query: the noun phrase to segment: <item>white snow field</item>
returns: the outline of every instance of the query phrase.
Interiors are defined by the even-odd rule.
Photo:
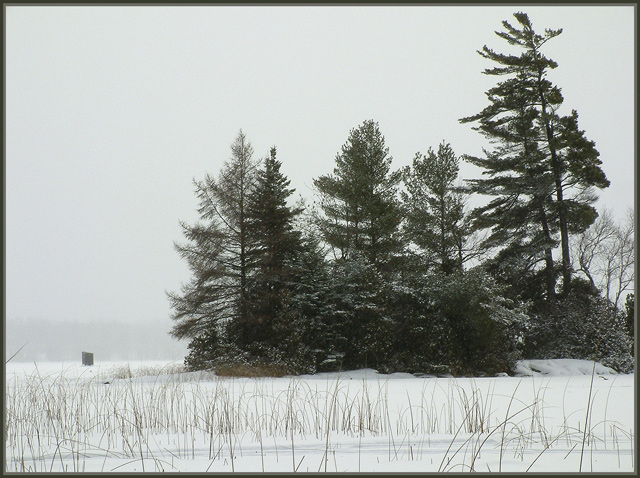
[[[634,472],[635,459],[634,374],[617,374],[606,367],[589,361],[568,360],[520,361],[516,377],[456,378],[417,377],[409,374],[383,375],[371,370],[277,378],[223,378],[207,372],[184,373],[180,363],[160,362],[99,363],[90,367],[66,363],[6,364],[6,454],[5,471],[12,472],[337,472],[525,472]]]

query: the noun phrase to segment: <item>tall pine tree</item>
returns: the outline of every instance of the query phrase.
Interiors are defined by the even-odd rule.
[[[601,163],[594,143],[586,138],[579,128],[575,110],[569,116],[559,116],[558,111],[563,102],[561,90],[548,79],[548,72],[558,66],[556,62],[544,56],[542,49],[545,43],[561,34],[562,30],[546,29],[544,35],[536,34],[526,13],[515,13],[520,29],[503,20],[504,31],[495,33],[510,44],[523,50],[519,56],[498,53],[485,46],[479,54],[499,65],[483,73],[507,78],[486,93],[491,104],[476,115],[461,119],[462,123],[478,121],[480,125],[475,128],[500,146],[486,154],[486,158],[465,157],[471,162],[485,169],[492,178],[471,182],[471,191],[499,196],[481,211],[485,217],[477,224],[494,228],[493,240],[508,236],[512,238],[509,248],[529,265],[544,260],[547,296],[555,297],[555,278],[553,267],[552,249],[558,242],[561,247],[562,263],[563,295],[570,291],[572,273],[570,255],[569,234],[584,231],[598,216],[592,205],[596,198],[592,188],[605,188],[610,184],[600,167]]]
[[[439,146],[437,153],[430,147],[426,155],[417,153],[411,166],[407,166],[403,171],[403,178],[406,190],[402,194],[406,217],[404,230],[406,237],[423,251],[428,263],[435,264],[442,273],[449,274],[462,268],[464,241],[466,234],[464,220],[464,201],[461,192],[456,189],[455,181],[457,180],[459,169],[459,161],[450,145],[443,142]]]
[[[402,216],[396,189],[402,177],[400,172],[391,172],[391,157],[377,123],[369,119],[353,130],[336,158],[336,166],[333,174],[320,177],[313,182],[320,195],[320,205],[323,215],[318,217],[318,225],[325,242],[334,253],[335,260],[332,265],[333,291],[329,298],[332,312],[329,316],[333,336],[329,345],[337,362],[345,367],[382,366],[389,353],[390,340],[387,286],[396,269],[395,261],[398,257],[402,245],[399,228]]]
[[[387,269],[391,261],[402,245],[398,234],[401,217],[399,202],[397,198],[397,186],[400,180],[400,172],[391,172],[392,158],[377,123],[370,119],[355,129],[351,130],[348,140],[342,147],[341,153],[336,156],[336,166],[333,174],[321,176],[313,181],[320,196],[320,205],[324,214],[319,220],[320,229],[327,244],[333,249],[335,257],[347,260],[355,255],[363,255],[380,270]]]

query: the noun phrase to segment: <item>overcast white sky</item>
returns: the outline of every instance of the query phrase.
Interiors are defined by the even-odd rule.
[[[192,179],[218,172],[240,127],[244,130],[260,158],[275,144],[284,170],[300,194],[311,199],[312,179],[333,170],[335,156],[353,128],[370,118],[378,121],[397,169],[410,163],[415,153],[448,141],[457,154],[479,154],[486,141],[468,125],[460,125],[457,119],[479,112],[487,103],[484,92],[497,81],[480,73],[491,64],[475,52],[485,44],[501,52],[510,47],[493,33],[519,9],[528,13],[536,29],[563,27],[564,33],[546,45],[546,54],[560,64],[550,77],[564,91],[566,114],[575,108],[588,138],[595,141],[612,187],[602,193],[597,206],[611,208],[620,217],[634,205],[634,44],[634,6],[505,7],[365,6],[345,7],[245,6],[34,7],[6,6],[6,144],[5,161],[6,319],[157,321],[170,327],[166,290],[177,290],[189,277],[188,268],[173,249],[173,241],[182,241],[178,220],[196,221]],[[477,172],[463,164],[460,178],[472,178]]]

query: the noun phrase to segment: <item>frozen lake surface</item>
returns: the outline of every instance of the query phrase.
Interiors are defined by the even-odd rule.
[[[223,378],[209,372],[183,373],[180,362],[101,362],[89,368],[76,363],[11,363],[6,365],[6,471],[127,472],[187,471],[192,472],[436,472],[440,471],[521,472],[634,472],[635,458],[634,374],[618,374],[604,366],[592,362],[576,360],[519,361],[516,376],[471,378],[419,377],[408,374],[378,374],[374,369],[280,378]]]

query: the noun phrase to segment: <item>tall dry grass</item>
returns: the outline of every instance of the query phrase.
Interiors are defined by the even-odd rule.
[[[389,380],[348,380],[339,375],[322,381],[286,377],[286,389],[271,379],[233,379],[204,372],[184,373],[181,367],[133,369],[127,365],[92,378],[67,378],[63,375],[42,375],[37,370],[30,376],[10,379],[6,388],[6,472],[86,472],[88,462],[102,461],[101,471],[116,471],[126,464],[137,462],[143,471],[177,471],[176,461],[200,458],[204,447],[211,465],[218,460],[228,462],[235,472],[237,456],[247,444],[259,444],[262,468],[265,472],[265,446],[275,444],[275,453],[289,453],[291,471],[299,470],[303,462],[315,471],[335,471],[339,469],[334,446],[344,437],[357,439],[359,468],[362,439],[384,437],[388,445],[384,459],[389,461],[420,460],[431,453],[430,436],[451,435],[450,442],[442,454],[438,471],[476,471],[482,451],[489,447],[499,447],[499,472],[505,455],[525,457],[525,452],[535,451],[537,455],[529,467],[559,443],[581,449],[581,468],[585,451],[607,440],[609,445],[619,448],[634,436],[619,423],[603,421],[593,424],[587,418],[582,429],[570,426],[566,415],[561,427],[555,429],[546,423],[545,383],[522,378],[535,387],[534,399],[529,403],[521,403],[516,395],[520,382],[509,398],[506,413],[497,413],[495,389],[479,387],[472,379],[466,387],[454,379],[424,379],[420,395],[390,396]],[[302,450],[309,449],[309,443],[315,443],[322,458],[315,466]],[[123,463],[115,467],[108,465],[112,457]],[[287,448],[277,446],[284,441]]]

